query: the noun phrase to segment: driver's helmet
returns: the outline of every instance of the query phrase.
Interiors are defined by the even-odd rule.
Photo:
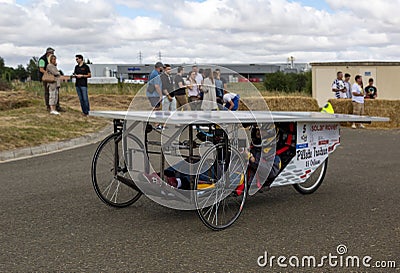
[[[253,127],[252,125],[251,134],[252,144],[255,145],[261,145],[261,139],[260,132],[259,128],[255,125]]]

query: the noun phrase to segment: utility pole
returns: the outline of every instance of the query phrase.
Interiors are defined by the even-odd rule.
[[[142,64],[143,56],[141,51],[140,50],[138,54],[139,64]]]

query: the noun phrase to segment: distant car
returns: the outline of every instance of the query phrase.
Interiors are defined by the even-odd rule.
[[[141,84],[145,84],[147,82],[147,78],[134,78],[134,81],[137,81],[134,83]]]
[[[145,84],[145,80],[141,79],[124,79],[123,83],[124,82],[125,83],[140,84]]]
[[[139,80],[135,79],[135,80],[128,79],[124,79],[124,83],[128,83],[141,84],[145,84],[145,81],[143,80]]]

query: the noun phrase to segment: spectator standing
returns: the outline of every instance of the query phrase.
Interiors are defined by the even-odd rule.
[[[197,66],[194,66],[194,70],[196,73],[196,78],[195,78],[197,83],[200,88],[201,91],[201,86],[203,83],[204,78],[203,76],[204,70],[202,68],[198,69],[197,70]]]
[[[92,77],[91,76],[91,72],[89,66],[85,63],[84,62],[83,57],[80,53],[75,56],[77,64],[75,67],[74,71],[74,75],[73,75],[76,79],[75,85],[77,93],[79,98],[83,116],[87,116],[89,114],[90,108],[88,94],[88,88],[87,79]]]
[[[39,58],[39,78],[40,82],[46,70],[49,63],[49,59],[50,55],[54,54],[54,49],[50,47],[48,47],[45,54]],[[50,111],[49,98],[49,88],[47,83],[43,82],[45,104],[48,111]],[[57,99],[56,106],[56,110],[61,112],[64,111],[60,106],[59,103],[59,96]]]
[[[200,100],[204,99],[203,98],[204,93],[202,91],[204,80],[205,76],[204,78],[204,71],[201,67],[198,71],[198,72],[196,76],[196,80],[199,90]]]
[[[224,93],[223,81],[220,78],[217,71],[214,71],[213,74],[215,84],[216,92],[217,102],[219,98],[221,100],[222,100]]]
[[[200,94],[199,87],[196,81],[196,73],[195,71],[191,71],[188,77],[187,81],[188,95],[189,99],[190,107],[192,111],[200,110]]]
[[[343,80],[343,73],[340,71],[337,72],[337,77],[333,82],[331,87],[333,92],[335,92],[335,96],[337,99],[344,98],[345,98],[346,94],[346,91],[345,86]]]
[[[162,84],[161,83],[163,96],[162,105],[162,110],[165,111],[175,111],[176,109],[176,100],[174,96],[174,85],[173,80],[171,74],[171,67],[169,64],[165,64],[163,72],[160,76]]]
[[[198,69],[197,65],[193,65],[195,66],[192,66],[192,71],[194,71],[196,75],[195,74],[195,79],[198,86],[199,91],[201,91],[203,82],[203,69]]]
[[[52,54],[49,58],[49,63],[46,68],[47,72],[55,77],[55,82],[51,83],[47,83],[49,91],[49,100],[50,114],[55,115],[60,115],[60,113],[56,110],[56,106],[58,99],[60,84],[61,84],[60,77],[61,76],[59,71],[57,67],[56,56]]]
[[[217,75],[218,79],[220,79],[222,81],[223,85],[223,89],[226,90],[227,88],[227,81],[221,74],[221,72],[219,68],[215,69],[215,72],[216,70],[218,77]],[[224,93],[223,91],[222,96]]]
[[[355,78],[355,82],[352,87],[352,94],[353,114],[356,115],[364,115],[364,91],[363,87],[362,76],[360,75],[356,75]],[[353,123],[352,126],[353,130],[357,128],[355,123]],[[360,129],[361,128],[365,128],[363,124],[359,124]]]
[[[375,99],[377,96],[377,89],[374,85],[374,79],[369,77],[368,86],[366,86],[364,90],[365,92],[365,98],[370,99]]]
[[[185,81],[183,78],[184,68],[181,66],[177,68],[177,73],[174,79],[175,89],[175,93],[174,91],[176,102],[176,108],[178,109],[182,106],[184,111],[188,110],[187,107],[188,100],[187,102],[186,87]]]
[[[208,110],[208,111],[217,109],[216,99],[215,86],[214,82],[213,75],[211,68],[208,68],[204,70],[204,78],[202,87],[203,97],[201,108],[203,110]]]
[[[150,102],[150,103],[154,110],[160,110],[161,106],[160,103],[162,96],[162,84],[161,80],[160,75],[162,71],[163,65],[161,62],[157,62],[154,68],[151,72],[149,76],[149,80],[147,86],[146,95]]]
[[[345,78],[344,83],[346,91],[346,97],[349,99],[353,98],[352,97],[352,90],[350,82],[351,75],[349,73],[345,73],[344,78]]]

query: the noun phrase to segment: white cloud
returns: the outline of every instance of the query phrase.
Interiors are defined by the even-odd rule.
[[[19,63],[26,64],[32,56],[40,56],[48,45],[54,47],[58,56],[61,68],[67,73],[72,70],[75,64],[74,57],[75,53],[81,53],[95,63],[138,63],[138,52],[142,52],[144,62],[151,63],[157,60],[159,50],[162,54],[163,61],[173,63],[184,62],[188,63],[197,62],[223,63],[240,62],[254,63],[261,62],[285,62],[288,56],[293,55],[300,62],[334,60],[400,60],[400,51],[397,46],[400,42],[400,19],[397,15],[400,5],[400,1],[326,0],[331,8],[330,12],[303,5],[299,2],[284,0],[208,0],[199,2],[186,0],[166,1],[155,1],[101,0],[94,1],[82,0],[63,1],[59,0],[32,0],[21,6],[14,1],[0,0],[0,56],[4,58],[7,65],[16,67]]]

